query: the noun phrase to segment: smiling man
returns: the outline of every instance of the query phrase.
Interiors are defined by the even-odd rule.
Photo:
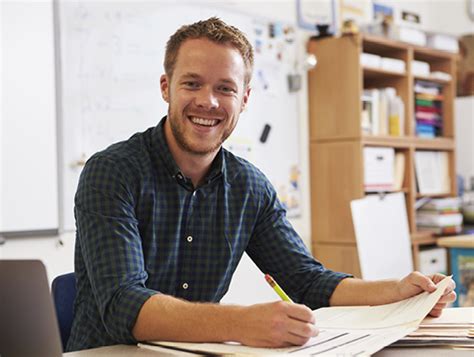
[[[81,175],[75,201],[75,210],[77,231],[75,258],[77,289],[74,320],[67,350],[75,350],[120,343],[135,343],[140,340],[198,341],[205,342],[236,341],[253,346],[284,346],[302,344],[319,333],[311,309],[331,305],[375,305],[398,301],[435,288],[433,283],[441,280],[442,276],[427,277],[415,272],[400,280],[365,281],[329,270],[314,259],[290,224],[271,184],[256,167],[222,148],[222,144],[232,132],[248,101],[253,63],[252,47],[240,31],[215,17],[180,28],[168,41],[165,60],[165,73],[160,80],[162,96],[169,105],[168,114],[158,125],[94,155],[87,163]],[[227,291],[233,274],[245,250],[261,270],[272,275],[296,304],[279,301],[249,306],[228,306],[217,304]],[[430,314],[436,317],[455,296],[452,282]]]

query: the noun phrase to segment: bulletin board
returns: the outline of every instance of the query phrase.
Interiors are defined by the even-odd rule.
[[[60,140],[61,224],[63,230],[74,229],[73,199],[84,162],[94,153],[116,142],[125,140],[135,133],[156,125],[167,112],[167,105],[161,98],[159,79],[164,72],[163,63],[166,40],[182,25],[215,16],[239,28],[247,35],[255,49],[255,64],[248,107],[242,114],[234,132],[224,145],[235,154],[249,160],[263,171],[275,187],[290,216],[294,217],[300,215],[301,197],[299,146],[299,103],[298,76],[293,76],[293,86],[289,87],[289,75],[296,75],[299,61],[294,26],[228,10],[185,3],[131,2],[67,2],[56,2],[56,14],[59,62],[60,122]]]

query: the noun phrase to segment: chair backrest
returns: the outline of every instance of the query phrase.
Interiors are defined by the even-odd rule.
[[[73,317],[73,308],[76,295],[76,284],[75,273],[70,273],[58,276],[53,280],[52,287],[52,293],[58,321],[63,349],[65,351],[68,339],[69,339]]]

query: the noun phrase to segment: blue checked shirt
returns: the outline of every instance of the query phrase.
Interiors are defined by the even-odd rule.
[[[233,274],[245,250],[263,272],[271,274],[295,302],[304,303],[312,309],[328,305],[330,296],[339,282],[348,275],[327,270],[313,258],[300,238],[285,217],[285,211],[278,199],[275,190],[263,174],[251,164],[222,148],[217,156],[203,185],[195,189],[190,180],[183,175],[174,161],[165,140],[163,128],[165,117],[157,127],[149,129],[94,155],[87,163],[81,175],[75,199],[76,234],[75,263],[77,290],[75,312],[68,351],[120,343],[136,343],[131,333],[140,308],[149,297],[159,292],[192,301],[207,302],[219,302],[227,291]]]

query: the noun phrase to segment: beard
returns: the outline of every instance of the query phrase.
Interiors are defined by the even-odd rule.
[[[191,139],[186,136],[184,121],[189,120],[185,114],[180,115],[172,110],[170,105],[168,112],[168,119],[172,133],[177,143],[181,149],[193,155],[204,156],[216,152],[233,131],[237,123],[237,121],[229,127],[225,128],[220,137],[212,141],[205,141],[204,139],[198,143],[193,143]],[[225,125],[225,123],[221,123],[217,125]]]

